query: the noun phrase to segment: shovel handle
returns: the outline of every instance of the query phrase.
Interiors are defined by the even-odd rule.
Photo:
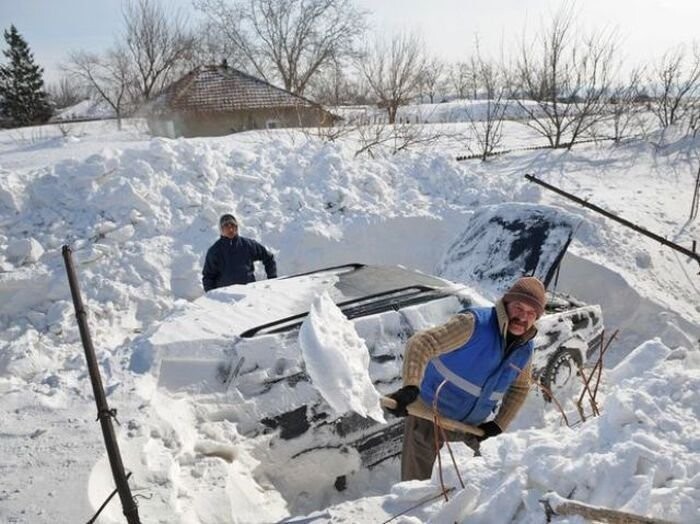
[[[440,425],[445,429],[451,431],[478,436],[483,436],[484,432],[481,428],[467,424],[445,417],[440,416]],[[425,420],[434,421],[433,412],[422,400],[418,399],[407,406],[407,412],[411,415]],[[397,405],[396,401],[392,398],[383,396],[380,401],[381,406],[388,409],[395,409]]]
[[[380,405],[385,408],[390,409],[396,409],[397,405],[397,402],[392,398],[386,396],[382,396],[380,401]]]

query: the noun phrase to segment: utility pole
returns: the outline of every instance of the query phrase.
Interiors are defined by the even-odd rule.
[[[87,323],[87,314],[84,308],[72,257],[72,252],[69,246],[64,245],[62,251],[77,319],[80,334],[85,353],[88,368],[98,412],[98,419],[101,425],[103,435],[114,480],[121,500],[122,508],[128,524],[140,524],[137,505],[131,494],[118,446],[111,419],[116,414],[116,410],[109,409],[102,384],[99,368]]]

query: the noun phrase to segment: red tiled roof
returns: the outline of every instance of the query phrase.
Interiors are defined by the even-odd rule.
[[[204,66],[189,73],[168,87],[154,100],[153,109],[157,110],[172,109],[203,112],[212,112],[270,108],[309,107],[319,107],[306,99],[237,70],[226,66]]]

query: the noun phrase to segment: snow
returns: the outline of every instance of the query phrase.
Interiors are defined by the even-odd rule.
[[[312,382],[336,413],[352,411],[364,417],[369,417],[379,422],[386,423],[380,404],[381,395],[374,387],[368,372],[370,360],[369,351],[352,324],[335,304],[326,291],[312,302],[309,315],[302,325],[299,334],[299,341],[306,368]]]
[[[116,432],[143,522],[272,522],[317,517],[313,522],[382,522],[405,510],[398,522],[545,522],[540,500],[548,492],[590,504],[683,522],[695,522],[700,511],[700,355],[700,287],[697,264],[659,244],[523,180],[528,172],[688,247],[700,234],[698,219],[688,221],[700,139],[667,132],[618,145],[608,143],[580,145],[569,151],[517,151],[488,162],[456,162],[455,137],[395,154],[355,155],[356,138],[327,142],[302,131],[252,132],[218,138],[164,140],[147,137],[142,121],[127,121],[122,132],[111,122],[73,123],[67,136],[55,126],[0,131],[0,441],[0,521],[18,523],[87,521],[113,489],[60,252],[64,242],[72,247],[108,402],[118,410]],[[203,294],[199,277],[206,248],[215,240],[218,215],[231,211],[240,219],[242,235],[258,239],[276,253],[280,275],[352,262],[399,264],[435,275],[440,268],[457,280],[475,266],[444,265],[444,256],[478,207],[504,203],[543,203],[575,218],[574,238],[555,286],[601,308],[609,331],[621,329],[605,363],[599,401],[602,413],[568,428],[555,408],[534,392],[509,431],[484,443],[480,458],[458,443],[452,447],[467,488],[462,489],[447,454],[443,455],[445,485],[455,488],[444,502],[436,469],[430,481],[401,483],[395,460],[371,470],[358,470],[359,457],[330,448],[294,456],[316,443],[300,438],[283,441],[278,432],[254,433],[257,418],[317,392],[338,409],[378,415],[367,384],[343,399],[338,392],[361,382],[367,351],[402,349],[383,345],[401,322],[387,314],[373,333],[360,322],[351,328],[322,297],[334,280],[331,275],[288,284],[284,293],[272,293],[265,280]],[[314,305],[316,313],[306,321],[303,363],[294,352],[298,339],[262,335],[244,348],[232,347],[233,336],[270,318],[283,318]],[[296,389],[274,381],[269,395],[261,395],[253,376],[267,380],[294,375],[306,367],[317,379]],[[506,123],[504,148],[537,143],[531,132],[515,121]],[[124,522],[116,496],[98,522]],[[339,492],[332,487],[338,477],[352,471],[358,480]],[[406,108],[407,114],[442,114],[447,108]],[[406,315],[417,326],[430,325],[431,318],[415,313]],[[431,126],[467,131],[434,116]],[[498,287],[480,289],[491,300]],[[581,522],[572,516],[558,522]]]
[[[431,104],[415,104],[398,107],[397,121],[415,123],[434,123],[477,122],[485,120],[489,114],[493,115],[496,111],[503,114],[504,119],[511,120],[525,118],[528,113],[516,100],[504,99],[500,101],[483,99],[485,100],[457,100]],[[365,106],[356,106],[344,107],[333,107],[332,112],[344,118],[346,122],[364,122],[368,123],[387,122],[387,110]],[[528,108],[529,112],[536,115],[541,114],[538,104],[534,102],[522,101],[522,105]]]
[[[115,111],[103,100],[85,99],[69,107],[60,110],[52,119],[52,121],[68,121],[81,120],[98,119],[115,118]]]
[[[615,368],[614,372],[635,374],[630,382],[620,386],[610,384],[603,414],[576,428],[542,428],[506,433],[483,444],[481,457],[469,457],[466,453],[458,455],[457,465],[465,478],[469,494],[465,503],[476,505],[462,520],[470,522],[544,522],[544,515],[538,502],[548,490],[596,505],[643,515],[650,515],[676,522],[693,522],[698,511],[697,477],[700,460],[697,450],[698,429],[696,421],[699,379],[697,354],[686,353],[669,360],[648,355],[645,370],[624,360]],[[416,513],[417,521],[452,522],[456,504],[434,503]],[[327,509],[333,521],[367,521],[374,518],[374,509],[363,512],[354,506],[340,505]],[[459,482],[451,465],[448,454],[443,452],[445,485],[459,488]],[[429,483],[433,494],[440,492],[440,483],[435,473]],[[386,495],[376,506],[388,506],[392,495]],[[657,342],[653,347],[662,354],[669,349]]]

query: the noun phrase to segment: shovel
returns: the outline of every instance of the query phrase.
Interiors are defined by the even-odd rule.
[[[440,416],[440,424],[445,430],[478,436],[484,436],[483,430],[475,426],[467,424],[445,417]],[[429,407],[419,398],[407,406],[407,412],[411,415],[425,420],[434,421],[434,416],[433,410]],[[390,409],[395,409],[397,405],[395,400],[386,396],[382,396],[380,402],[382,407]]]

